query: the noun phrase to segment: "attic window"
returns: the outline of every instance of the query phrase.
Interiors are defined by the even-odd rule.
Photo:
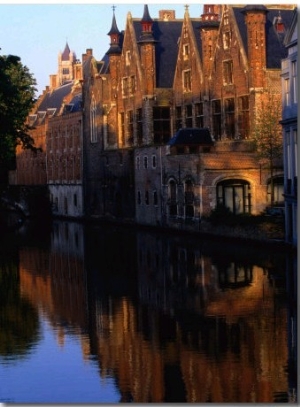
[[[46,116],[46,112],[44,111],[40,111],[42,112],[38,112],[38,119],[39,123],[41,123],[45,117]]]
[[[35,115],[29,115],[28,122],[29,120],[29,126],[33,126],[33,125],[37,118],[37,117],[36,113]]]
[[[277,33],[280,34],[284,33],[285,31],[285,27],[280,14],[278,16],[274,18],[273,22],[273,26],[274,26]]]
[[[65,113],[69,113],[72,112],[74,105],[75,104],[66,104],[64,110],[65,108]]]
[[[56,108],[48,108],[47,110],[47,114],[49,118],[53,117],[56,111]]]

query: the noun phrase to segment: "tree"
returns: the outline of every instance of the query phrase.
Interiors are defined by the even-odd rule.
[[[282,163],[283,155],[283,147],[282,128],[279,123],[281,118],[282,108],[280,96],[269,91],[262,95],[262,98],[256,107],[256,111],[255,120],[252,133],[252,138],[255,144],[256,152],[260,160],[261,164],[266,166],[270,170],[271,190],[271,206],[274,206],[274,170],[278,162]]]
[[[26,66],[22,65],[20,57],[9,55],[7,56],[0,56],[0,171],[9,168],[9,165],[15,155],[16,147],[19,143],[24,149],[29,148],[35,151],[34,142],[29,133],[29,127],[26,123],[26,119],[35,102],[36,82]]]

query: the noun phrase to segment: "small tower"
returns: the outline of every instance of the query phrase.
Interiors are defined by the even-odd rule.
[[[210,75],[212,66],[213,58],[218,37],[219,27],[220,25],[221,5],[206,4],[204,5],[203,14],[201,15],[200,32],[201,39],[202,45],[202,56],[203,72],[206,86],[208,86],[208,79]],[[207,94],[207,88],[205,92]]]
[[[156,85],[156,74],[155,51],[155,44],[156,42],[153,36],[153,30],[152,32],[153,25],[153,21],[149,13],[148,7],[146,4],[144,7],[144,13],[141,22],[142,30],[140,38],[138,43],[141,47],[141,61],[144,73],[145,83],[144,90],[144,94],[148,96],[148,97],[152,97],[154,93],[154,89]]]
[[[266,55],[266,15],[268,11],[264,5],[248,5],[243,9],[243,13],[245,16],[245,21],[247,28],[247,37],[249,69],[249,86],[254,90],[258,90],[263,88],[265,83]]]
[[[107,35],[111,36],[110,37],[110,47],[106,54],[107,54],[109,58],[109,62],[111,81],[111,88],[113,97],[116,98],[116,91],[119,73],[119,67],[122,50],[120,44],[121,34],[117,26],[115,15],[115,8],[113,5],[113,15],[111,28]]]
[[[59,85],[63,85],[65,83],[74,79],[73,68],[76,62],[76,57],[75,53],[71,52],[67,41],[63,52],[61,53],[60,51],[58,58],[58,81]]]
[[[110,48],[107,52],[108,55],[119,55],[121,54],[120,41],[120,34],[121,34],[117,26],[114,9],[115,11],[115,7],[113,5],[113,15],[111,28],[107,35],[109,35],[111,40],[110,43]]]

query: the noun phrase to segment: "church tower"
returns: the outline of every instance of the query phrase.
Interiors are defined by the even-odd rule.
[[[66,42],[65,48],[63,52],[61,53],[60,51],[58,58],[58,85],[62,85],[67,82],[71,81],[74,79],[74,75],[73,68],[76,63],[76,57],[75,53],[71,52],[68,43]]]

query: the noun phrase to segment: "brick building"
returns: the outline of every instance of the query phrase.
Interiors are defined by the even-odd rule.
[[[280,99],[280,62],[287,55],[283,42],[285,32],[291,22],[294,7],[290,5],[256,6],[205,5],[201,18],[191,18],[187,6],[183,19],[176,19],[174,11],[162,10],[157,18],[152,18],[146,5],[142,17],[138,19],[128,13],[124,32],[119,31],[114,14],[109,34],[111,46],[101,62],[92,57],[84,72],[85,128],[87,189],[90,197],[95,197],[89,215],[120,216],[135,220],[139,223],[198,226],[199,219],[221,203],[236,213],[260,213],[270,202],[270,171],[260,163],[251,138],[257,112],[270,92]],[[167,145],[179,129],[200,128],[209,128],[213,142],[208,149],[200,143],[192,146],[188,141],[174,149]],[[283,166],[280,160],[274,165],[275,204],[283,204]]]
[[[123,32],[119,30],[114,13],[108,34],[110,41],[108,50],[100,62],[94,58],[92,49],[88,49],[79,62],[66,44],[64,52],[59,54],[58,74],[50,76],[50,87],[44,92],[34,114],[48,119],[38,127],[47,140],[44,155],[44,179],[48,185],[54,214],[78,217],[111,217],[155,225],[160,224],[192,228],[199,227],[199,221],[220,203],[235,213],[261,213],[270,202],[270,187],[275,184],[275,204],[283,205],[283,170],[282,159],[274,163],[272,183],[269,169],[260,162],[251,137],[257,116],[270,93],[280,100],[281,94],[281,61],[288,54],[283,39],[293,17],[294,5],[250,5],[246,6],[204,5],[203,14],[196,18],[191,18],[187,5],[183,19],[177,19],[174,10],[161,10],[157,18],[152,18],[148,6],[144,6],[143,16],[134,19],[128,12]],[[200,128],[210,136],[209,146],[200,136],[191,142],[189,135]]]

